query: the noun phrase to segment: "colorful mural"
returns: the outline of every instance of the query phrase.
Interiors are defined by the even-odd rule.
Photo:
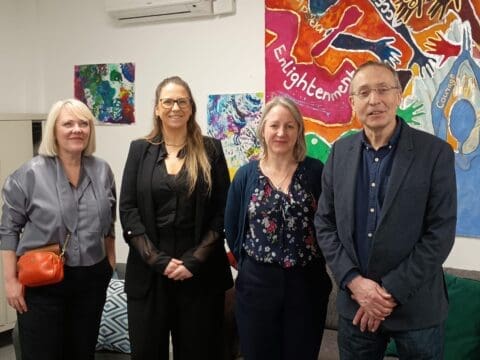
[[[209,95],[207,109],[208,135],[221,140],[227,161],[231,177],[232,179],[236,170],[242,165],[253,159],[257,158],[260,153],[260,145],[256,133],[257,127],[260,120],[263,103],[263,93],[248,93],[245,94]]]
[[[134,107],[134,95],[135,65],[131,63],[113,64],[75,65],[74,88],[74,96],[89,106],[93,113],[100,123],[111,124],[131,124],[135,122]]]
[[[410,125],[435,134],[449,142],[455,151],[459,205],[457,235],[480,237],[480,205],[480,192],[475,190],[480,178],[479,146],[480,130],[480,1],[473,0],[266,0],[265,60],[266,64],[266,100],[276,95],[283,94],[293,97],[299,105],[304,115],[309,155],[325,161],[332,143],[338,138],[360,129],[360,124],[348,105],[348,89],[352,75],[358,65],[370,60],[387,62],[398,71],[403,88],[404,99],[398,113]]]

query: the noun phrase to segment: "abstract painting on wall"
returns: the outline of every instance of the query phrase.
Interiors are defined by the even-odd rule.
[[[403,101],[397,112],[409,125],[432,133],[449,142],[455,151],[458,195],[458,212],[457,235],[480,237],[480,191],[476,190],[480,179],[480,88],[480,0],[433,0],[429,1],[401,0],[265,0],[266,8],[265,54],[266,74],[266,100],[276,95],[285,94],[295,99],[302,110],[306,129],[308,154],[325,161],[332,143],[338,138],[359,130],[362,126],[348,104],[348,90],[354,70],[361,64],[369,60],[386,62],[397,70],[403,89]]]
[[[134,105],[134,93],[135,67],[134,63],[119,63],[117,64],[104,64],[76,65],[74,71],[74,96],[86,104],[92,111],[94,115],[101,124],[131,124],[135,122]]]
[[[260,120],[263,103],[263,93],[248,93],[244,94],[209,95],[207,109],[208,135],[220,140],[224,150],[230,174],[232,178],[236,170],[242,165],[246,163],[250,160],[258,158],[260,151],[260,145],[256,133],[257,127]]]

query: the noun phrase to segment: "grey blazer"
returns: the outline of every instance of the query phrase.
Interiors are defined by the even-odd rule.
[[[383,323],[384,328],[391,330],[409,330],[429,327],[441,323],[447,316],[448,299],[443,276],[442,265],[454,244],[456,221],[456,183],[454,165],[454,154],[449,144],[430,134],[414,129],[403,123],[379,222],[373,238],[366,274],[362,275],[381,284],[393,295],[399,304]],[[315,220],[318,242],[338,284],[343,280],[347,273],[353,269],[360,269],[354,245],[354,205],[356,180],[361,151],[361,133],[336,141],[322,175],[322,191]],[[337,304],[339,314],[348,319],[353,319],[359,305],[352,299],[348,289],[340,289]]]

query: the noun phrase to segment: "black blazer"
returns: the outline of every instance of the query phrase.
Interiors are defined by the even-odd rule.
[[[223,224],[225,204],[230,181],[226,162],[220,141],[208,137],[204,137],[205,148],[211,165],[212,191],[208,194],[206,184],[200,176],[197,182],[194,192],[196,199],[194,239],[198,247],[201,243],[203,237],[210,229],[222,235],[208,249],[208,256],[201,261],[199,272],[194,274],[195,281],[202,290],[224,291],[233,285],[232,275],[224,247]],[[120,219],[123,227],[124,237],[127,242],[134,236],[146,234],[156,246],[161,240],[157,235],[155,220],[155,213],[151,185],[152,175],[161,145],[154,145],[141,138],[131,143],[123,175],[120,197]],[[155,271],[145,263],[134,249],[130,248],[127,261],[125,280],[125,290],[128,296],[137,297],[143,297],[151,287]],[[195,248],[187,252],[194,253]],[[157,277],[164,278],[160,273]]]
[[[449,144],[431,134],[411,128],[403,122],[378,226],[372,241],[367,273],[362,275],[381,284],[394,296],[399,304],[383,323],[386,328],[392,330],[407,330],[424,328],[438,324],[446,319],[448,300],[443,276],[442,265],[454,244],[456,221],[456,185],[454,165],[454,154]],[[356,179],[361,152],[361,133],[336,141],[322,174],[322,191],[316,216],[317,239],[336,280],[339,285],[349,271],[353,269],[360,271],[354,244],[354,206]],[[337,304],[339,313],[347,319],[353,319],[358,307],[347,289],[340,289]]]

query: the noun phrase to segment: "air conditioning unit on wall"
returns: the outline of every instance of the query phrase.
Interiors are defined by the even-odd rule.
[[[106,10],[109,15],[120,24],[161,21],[197,17],[211,16],[230,13],[234,12],[234,0],[106,0]]]

